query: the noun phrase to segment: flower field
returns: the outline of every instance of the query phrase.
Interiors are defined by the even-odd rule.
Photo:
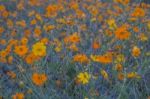
[[[0,0],[0,99],[150,99],[150,4],[142,2],[142,0]]]

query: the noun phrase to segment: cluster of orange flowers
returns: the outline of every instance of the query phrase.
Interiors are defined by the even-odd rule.
[[[140,78],[140,74],[139,74],[133,70],[128,70],[128,65],[125,71],[125,63],[130,64],[126,61],[129,56],[134,60],[137,60],[138,58],[150,56],[150,52],[144,52],[144,48],[147,49],[145,46],[149,41],[150,35],[149,37],[150,25],[149,14],[150,5],[142,3],[141,5],[135,4],[130,4],[130,0],[112,0],[112,3],[106,2],[100,2],[100,0],[19,0],[11,0],[7,1],[3,0],[0,6],[0,26],[0,63],[5,63],[11,65],[16,65],[14,61],[23,61],[19,64],[30,66],[29,70],[33,70],[31,78],[33,84],[40,87],[44,85],[49,80],[47,74],[41,71],[37,72],[33,67],[37,68],[38,63],[47,63],[43,65],[47,65],[49,56],[54,56],[54,54],[60,58],[64,61],[66,57],[70,57],[68,61],[72,60],[74,63],[78,63],[82,65],[87,65],[85,70],[80,72],[76,75],[75,80],[78,84],[88,84],[92,78],[96,79],[93,73],[89,73],[87,72],[90,67],[89,64],[92,65],[99,64],[103,66],[109,65],[113,65],[115,71],[117,75],[118,80],[124,80],[124,78]],[[109,81],[110,75],[105,67],[101,67],[99,74],[106,80]],[[5,73],[12,79],[17,79],[17,73],[10,70]],[[24,99],[25,97],[23,93],[17,93],[12,96],[13,99]],[[9,3],[5,5],[4,1]],[[128,54],[122,51],[126,50]],[[13,4],[17,4],[15,8]],[[13,10],[11,9],[11,2]],[[140,45],[141,42],[144,45]],[[59,61],[56,58],[55,61]],[[104,9],[107,7],[109,9]],[[68,52],[70,54],[67,56]]]

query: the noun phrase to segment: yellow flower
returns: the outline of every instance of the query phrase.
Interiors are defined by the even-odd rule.
[[[130,72],[127,74],[127,78],[140,78],[140,75],[135,72]]]
[[[147,41],[148,39],[148,37],[143,33],[142,33],[138,36],[139,40],[143,41]]]
[[[122,54],[120,54],[116,56],[115,63],[121,63],[125,62],[125,56]]]
[[[108,24],[110,29],[114,29],[118,27],[117,26],[115,20],[116,19],[108,19],[107,21],[107,25]]]
[[[87,84],[89,81],[91,77],[92,76],[88,73],[86,72],[82,72],[78,74],[77,77],[78,82],[83,84]]]
[[[58,47],[60,46],[54,48],[56,49],[53,49],[57,52],[60,52],[62,48],[60,47],[62,46]]]
[[[150,30],[150,20],[147,24],[148,29]]]
[[[32,51],[34,55],[42,57],[46,55],[46,45],[45,47],[44,43],[38,42],[36,43],[32,46]]]
[[[108,79],[108,74],[105,70],[101,70],[100,72],[101,74],[104,78],[104,79]]]

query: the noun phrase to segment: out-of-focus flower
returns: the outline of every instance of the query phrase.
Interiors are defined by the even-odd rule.
[[[74,51],[78,51],[78,46],[77,48],[76,44],[72,44],[68,47],[67,47],[69,50]]]
[[[108,64],[112,62],[112,54],[108,53],[107,53],[103,55],[91,55],[90,57],[94,62],[98,62],[104,64]]]
[[[80,38],[77,33],[75,33],[71,35],[64,38],[64,42],[67,44],[68,43],[76,43],[80,42]]]
[[[16,25],[20,26],[24,28],[26,27],[26,21],[24,20],[19,20],[21,21],[17,21],[16,24]]]
[[[102,69],[100,72],[100,73],[103,77],[104,79],[108,80],[108,73],[104,70]]]
[[[33,54],[36,56],[42,57],[46,55],[46,45],[45,47],[44,43],[40,42],[36,42],[38,43],[33,44],[32,49]]]
[[[34,52],[32,52],[28,54],[27,55],[25,58],[26,63],[28,64],[32,64],[40,58],[32,53]]]
[[[144,41],[143,42],[148,40],[148,37],[143,33],[141,33],[141,35],[140,33],[138,37],[140,41]]]
[[[87,72],[82,72],[78,74],[76,79],[79,83],[86,84],[88,83],[91,77],[91,75]]]
[[[113,62],[117,63],[121,63],[125,62],[125,56],[123,54],[119,54],[115,56],[115,61]]]
[[[120,64],[116,64],[115,69],[118,71],[122,71],[123,70],[123,66]]]
[[[131,14],[132,17],[141,17],[145,16],[145,12],[143,8],[138,7],[137,6]]]
[[[141,52],[140,48],[139,48],[136,46],[135,45],[132,49],[132,56],[137,57],[141,54]]]
[[[73,61],[76,62],[85,63],[89,63],[89,61],[88,57],[84,54],[78,54],[74,56],[73,57]]]
[[[24,99],[25,97],[23,93],[17,93],[11,97],[14,99]]]
[[[34,30],[34,35],[33,36],[37,38],[39,38],[40,37],[42,32],[40,28],[41,27],[36,27]]]
[[[13,79],[16,78],[16,73],[15,73],[12,71],[8,71],[7,74],[9,76]]]
[[[109,19],[107,20],[107,24],[108,24],[110,29],[116,29],[117,27],[115,20],[116,19]]]
[[[131,78],[129,79],[134,78],[141,78],[141,76],[135,72],[130,72],[128,73],[127,74],[127,78]]]
[[[28,49],[27,45],[17,45],[19,46],[15,46],[14,51],[15,53],[21,57],[27,54],[28,50]]]
[[[38,86],[42,86],[47,80],[47,75],[45,74],[34,73],[32,76],[32,80],[34,84]]]
[[[127,40],[130,36],[131,34],[127,29],[128,26],[126,25],[125,25],[118,27],[115,31],[115,37],[120,40]]]
[[[99,42],[94,41],[92,45],[92,48],[95,49],[95,50],[100,48],[100,46]]]
[[[119,80],[123,80],[125,77],[126,76],[122,73],[118,73],[118,75],[117,76]]]

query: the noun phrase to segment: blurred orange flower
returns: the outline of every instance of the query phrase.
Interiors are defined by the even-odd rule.
[[[15,53],[21,57],[27,54],[28,50],[28,47],[25,45],[17,45],[19,46],[15,46],[14,51]]]
[[[42,86],[47,80],[47,75],[45,74],[34,73],[32,76],[32,80],[34,84],[38,86]]]
[[[85,63],[89,63],[89,61],[88,57],[84,54],[78,54],[74,56],[73,57],[73,61],[76,62]]]
[[[24,94],[22,93],[17,93],[11,97],[14,99],[24,99]]]

